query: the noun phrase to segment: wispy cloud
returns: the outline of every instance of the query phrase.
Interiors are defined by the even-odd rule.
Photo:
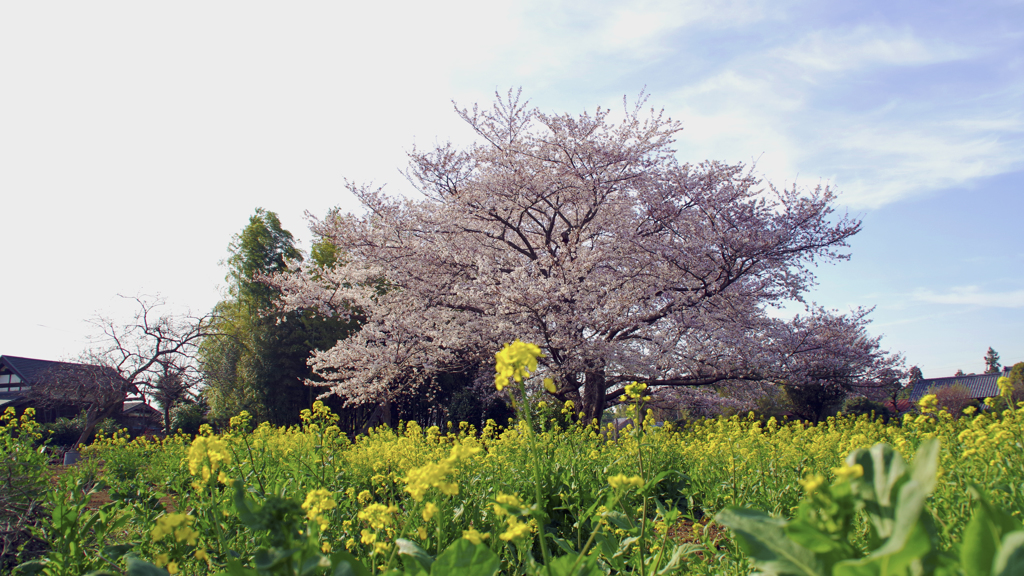
[[[920,39],[911,29],[896,30],[886,27],[861,25],[851,30],[817,30],[805,36],[792,45],[779,48],[773,51],[774,55],[813,72],[838,72],[880,65],[898,66],[927,64],[965,59],[971,56],[973,51],[965,47]]]
[[[971,286],[954,287],[945,293],[936,293],[930,290],[919,290],[914,293],[915,300],[941,304],[968,305],[1003,308],[1024,308],[1024,290],[1001,292],[984,292],[977,286]]]

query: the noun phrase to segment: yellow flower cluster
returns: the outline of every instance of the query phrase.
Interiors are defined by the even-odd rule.
[[[647,386],[645,383],[635,382],[625,385],[624,394],[627,398],[635,400],[643,399]]]
[[[430,522],[431,520],[439,510],[437,506],[432,502],[427,502],[425,505],[421,515],[425,522]]]
[[[386,506],[379,503],[374,503],[369,505],[358,513],[357,517],[368,524],[373,530],[380,530],[393,523],[393,516],[399,509],[393,505]]]
[[[337,504],[331,492],[325,489],[316,489],[307,493],[304,503],[300,507],[307,512],[305,517],[319,525],[321,531],[326,530],[328,525],[326,517],[324,513],[335,508]]]
[[[928,414],[936,411],[937,407],[937,395],[933,394],[926,394],[919,400],[918,405],[923,415],[924,414]]]
[[[997,384],[1000,391],[1000,396],[1008,396],[1012,394],[1014,387],[1011,381],[1008,377],[999,377],[997,380]]]
[[[496,368],[495,385],[500,392],[508,383],[508,379],[512,378],[515,382],[520,383],[537,369],[537,362],[538,358],[544,357],[539,347],[530,343],[525,343],[517,339],[513,343],[506,345],[503,349],[496,353]]]
[[[458,483],[448,481],[446,477],[454,471],[454,464],[457,460],[466,458],[482,450],[478,447],[461,444],[452,446],[450,456],[435,463],[429,463],[423,466],[410,470],[404,479],[407,486],[405,490],[417,501],[422,501],[427,490],[432,487],[438,488],[442,493],[450,496],[458,494]]]
[[[230,480],[221,468],[231,463],[231,454],[225,441],[215,437],[197,436],[192,443],[188,456],[188,464],[190,473],[194,476],[200,475],[204,483],[209,482],[213,474],[219,472],[217,480],[225,484],[229,484]]]
[[[4,413],[0,418],[0,436],[9,437],[26,437],[36,440],[41,439],[42,435],[39,431],[41,425],[35,421],[35,409],[31,407],[25,409],[20,419],[17,416],[15,408],[9,406],[5,409]]]
[[[507,542],[508,541],[520,539],[530,534],[531,528],[529,524],[521,521],[515,516],[510,516],[505,520],[509,527],[506,531],[499,535],[500,539]]]
[[[471,528],[462,532],[462,538],[467,540],[476,545],[481,544],[483,540],[489,539],[491,533],[481,533],[476,529],[471,527]]]
[[[841,481],[846,481],[857,478],[862,477],[864,472],[862,464],[856,464],[852,466],[846,465],[841,467],[837,467],[832,470],[837,479]]]
[[[173,534],[177,542],[185,541],[187,545],[194,546],[197,544],[197,539],[200,534],[190,527],[195,519],[193,516],[183,513],[167,514],[157,519],[156,526],[151,532],[151,538],[153,542],[157,542],[161,540],[165,537]]]
[[[243,410],[236,416],[229,418],[229,425],[233,432],[247,432],[249,428],[252,418],[248,411]]]
[[[643,487],[644,483],[642,478],[638,476],[634,476],[628,477],[624,474],[618,474],[608,478],[609,485],[615,490],[619,490],[625,488],[634,487],[639,488]]]

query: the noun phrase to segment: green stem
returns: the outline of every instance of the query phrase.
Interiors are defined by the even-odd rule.
[[[546,542],[544,526],[547,519],[542,500],[540,463],[541,456],[537,447],[532,425],[532,421],[526,395],[525,384],[519,382],[519,388],[523,399],[521,410],[523,417],[527,425],[527,436],[531,453],[533,457],[535,503],[536,509],[535,514],[539,515],[538,522],[538,531],[542,554],[547,574],[551,576],[550,557]]]
[[[638,400],[636,407],[637,411],[636,417],[637,421],[637,452],[640,475],[646,485],[646,477],[644,469],[644,464],[642,456],[643,426],[642,401]],[[642,495],[642,510],[641,527],[639,545],[640,552],[639,563],[639,568],[640,576],[644,576],[644,564],[645,536],[647,521],[647,513],[648,499],[646,495]]]

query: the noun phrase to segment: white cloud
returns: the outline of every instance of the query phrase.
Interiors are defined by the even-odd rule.
[[[957,129],[954,122],[912,126],[907,125],[897,126],[880,123],[849,127],[831,147],[820,151],[814,163],[832,171],[831,175],[843,193],[843,201],[857,207],[876,208],[888,203],[917,194],[964,184],[976,179],[1006,173],[1024,165],[1024,149],[982,129]],[[970,125],[984,124],[986,121],[972,121]],[[1005,123],[1001,125],[1005,131],[1010,125]]]
[[[811,72],[838,72],[880,65],[902,66],[928,64],[968,58],[972,52],[960,46],[934,42],[925,42],[908,29],[898,30],[876,26],[859,26],[851,30],[818,30],[807,35],[792,45],[776,49],[773,54]]]
[[[984,292],[977,286],[952,287],[948,293],[938,294],[930,290],[919,290],[914,293],[914,300],[942,304],[967,305],[1003,308],[1024,308],[1024,290],[1004,292]]]

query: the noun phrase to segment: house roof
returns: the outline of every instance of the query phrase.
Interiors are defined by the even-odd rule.
[[[144,401],[140,400],[128,400],[124,402],[123,413],[141,416],[160,415],[159,411]]]
[[[40,377],[44,377],[48,371],[56,369],[73,367],[78,368],[83,367],[97,371],[96,375],[103,374],[106,378],[123,379],[114,368],[107,366],[69,362],[55,361],[4,355],[0,359],[0,373],[10,372],[18,375],[25,384],[30,385],[38,383]],[[132,384],[129,390],[134,393],[139,393],[138,389]]]
[[[941,388],[951,386],[957,383],[961,384],[968,389],[972,398],[985,398],[999,396],[998,379],[1003,374],[999,373],[970,375],[940,378],[923,379],[916,382],[910,396],[911,401],[917,402],[932,388]]]
[[[9,406],[17,407],[30,402],[31,397],[27,389],[42,382],[50,371],[72,373],[70,369],[74,370],[78,377],[84,377],[97,380],[124,381],[123,377],[112,367],[78,363],[54,361],[14,356],[2,355],[0,359],[0,374],[13,374],[20,377],[23,388],[19,391],[9,391],[0,392],[0,409],[4,409]],[[129,392],[138,394],[139,390],[134,384],[127,382]]]

